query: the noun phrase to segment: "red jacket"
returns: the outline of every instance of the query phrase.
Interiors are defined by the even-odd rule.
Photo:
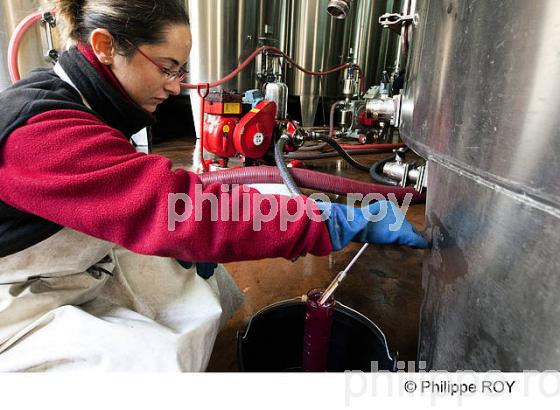
[[[138,253],[173,257],[184,260],[225,262],[280,257],[291,259],[306,253],[321,256],[329,254],[332,250],[326,223],[311,221],[305,214],[295,222],[288,223],[288,230],[280,230],[280,216],[263,224],[259,232],[253,230],[253,221],[210,221],[210,201],[204,201],[202,221],[196,222],[193,214],[187,221],[177,223],[175,231],[168,230],[168,198],[170,194],[185,193],[195,202],[195,185],[201,182],[196,174],[182,170],[173,171],[171,161],[159,155],[147,155],[135,152],[124,133],[92,113],[70,109],[54,109],[37,114],[13,131],[5,140],[0,150],[0,200],[17,209],[104,240],[112,242]],[[214,193],[219,200],[219,210],[226,194],[230,205],[230,216],[234,206],[243,209],[258,194],[254,189],[242,196],[241,188],[224,194],[218,184],[206,188],[203,193]],[[117,79],[107,67],[98,63],[92,53],[81,51],[104,80],[104,84],[124,92]],[[288,211],[293,214],[297,203],[292,199],[288,204]],[[305,198],[306,203],[318,212],[314,202]],[[261,211],[267,215],[267,202]]]

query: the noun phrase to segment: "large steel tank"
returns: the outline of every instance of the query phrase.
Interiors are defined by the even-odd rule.
[[[353,60],[365,68],[368,85],[378,84],[383,68],[392,67],[396,54],[398,37],[387,30],[382,30],[377,21],[382,13],[399,10],[401,0],[356,0],[349,15],[345,20],[334,19],[327,12],[328,0],[187,0],[193,38],[193,47],[190,58],[191,82],[205,82],[217,80],[229,73],[257,47],[260,38],[265,35],[265,27],[272,31],[272,37],[277,40],[277,46],[293,57],[300,65],[315,71],[325,70],[349,61],[351,48]],[[291,95],[300,97],[303,124],[307,126],[313,124],[320,97],[337,98],[341,93],[341,75],[332,75],[322,79],[311,77],[293,68],[287,68],[286,79]],[[256,86],[255,65],[253,64],[239,76],[222,88],[244,91]],[[196,91],[191,91],[195,121],[198,127],[199,106]]]
[[[342,59],[343,33],[345,21],[332,18],[327,12],[328,0],[296,0],[291,3],[290,17],[289,38],[288,42],[290,54],[296,62],[306,68],[315,71],[321,71],[332,67],[328,64],[339,65]],[[288,83],[291,95],[299,96],[302,114],[302,122],[304,126],[313,125],[318,105],[320,95],[325,95],[329,89],[329,94],[337,90],[336,83],[338,76],[334,75],[329,78],[322,80],[318,77],[312,77],[294,68],[289,70]]]
[[[258,29],[257,22],[259,0],[188,0],[188,7],[193,43],[190,59],[190,78],[192,82],[210,82],[220,79],[235,69],[257,46]],[[222,89],[235,89],[241,91],[252,87],[255,81],[254,64],[233,80],[223,86]]]
[[[0,90],[3,90],[11,85],[7,61],[8,55],[8,47],[10,39],[16,27],[24,17],[40,9],[47,10],[48,0],[3,0],[0,4],[0,56],[1,60],[0,67]],[[21,45],[19,60],[20,72],[22,76],[32,69],[43,66],[45,67],[52,66],[45,57],[46,51],[46,41],[43,30],[38,23],[36,26],[29,30]]]
[[[429,369],[469,369],[483,371],[494,369],[508,371],[560,369],[560,185],[557,180],[560,173],[560,54],[560,10],[556,0],[541,0],[538,5],[524,0],[492,1],[458,0],[418,0],[419,23],[414,29],[402,117],[401,133],[407,144],[430,161],[427,211],[427,224],[435,245],[425,261],[423,281],[425,297],[422,313],[419,360],[426,361]]]
[[[257,25],[258,35],[258,39],[265,37],[272,38],[274,41],[274,46],[284,51],[287,51],[287,47],[289,20],[290,0],[259,0]]]
[[[259,37],[263,36],[265,24],[271,26],[276,37],[285,36],[285,0],[187,0],[193,43],[189,64],[191,82],[211,82],[222,78],[231,72],[247,57],[256,49],[259,43]],[[250,66],[234,79],[220,87],[221,89],[243,91],[253,88],[257,86],[254,61]],[[200,108],[199,98],[196,90],[190,92],[195,125],[198,135]],[[285,45],[282,38],[280,46]]]
[[[290,33],[288,44],[290,52],[296,61],[315,71],[325,70],[349,62],[353,62],[360,65],[364,71],[367,87],[378,84],[383,70],[393,68],[398,46],[398,35],[382,28],[378,23],[379,18],[383,13],[400,11],[401,0],[355,0],[352,5],[345,19],[341,20],[331,17],[326,10],[330,0],[301,0],[292,2]],[[319,97],[335,98],[341,95],[343,73],[331,75],[324,79],[312,78],[296,70],[291,70],[288,83],[291,95],[301,96],[302,118],[304,126],[312,125],[316,113]]]
[[[344,52],[344,56],[352,55],[352,61],[360,66],[364,72],[367,88],[380,83],[383,70],[387,69],[390,73],[394,68],[398,46],[399,36],[390,30],[384,29],[378,22],[380,16],[386,13],[395,13],[400,12],[401,0],[355,0],[351,7],[346,19]]]

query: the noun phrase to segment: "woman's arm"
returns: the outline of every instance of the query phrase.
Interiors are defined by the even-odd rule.
[[[202,189],[197,175],[183,170],[171,171],[171,161],[161,156],[137,153],[121,133],[103,123],[92,114],[71,110],[56,110],[35,116],[9,136],[2,147],[0,169],[0,199],[14,207],[92,236],[112,242],[138,253],[173,257],[185,260],[226,262],[274,257],[292,258],[308,253],[321,256],[329,254],[332,250],[326,223],[311,220],[305,212],[297,220],[281,226],[282,218],[279,213],[267,222],[262,222],[260,231],[255,231],[255,215],[267,215],[271,205],[262,199],[257,191],[242,186],[225,193],[218,184]],[[198,221],[194,212],[182,223],[178,217],[183,214],[185,193],[194,205],[199,203]],[[210,200],[200,201],[212,195],[216,198],[217,210],[229,210],[229,217],[212,221],[212,204]],[[297,212],[298,201],[284,198],[281,204],[292,215]],[[319,212],[314,202],[305,198],[299,199],[314,212]],[[269,195],[270,199],[280,201],[280,196]],[[169,210],[170,198],[176,209]],[[250,220],[243,218],[245,208]],[[175,231],[169,229],[174,219]]]

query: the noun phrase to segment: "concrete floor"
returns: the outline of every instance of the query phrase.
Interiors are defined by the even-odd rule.
[[[399,360],[412,361],[416,359],[419,321],[422,296],[421,273],[423,251],[399,247],[370,246],[354,267],[335,295],[339,301],[360,312],[376,323],[386,334],[391,350],[398,353]],[[343,269],[361,245],[354,244],[327,257],[306,256],[295,262],[279,259],[227,264],[227,268],[246,297],[245,303],[227,323],[218,336],[207,371],[218,372],[237,371],[236,358],[236,333],[256,312],[272,303],[300,296],[310,289],[326,287],[338,272]],[[167,141],[154,146],[153,152],[169,157],[176,167],[190,169],[194,139]],[[335,159],[325,159],[305,162],[316,170],[367,181],[371,178],[365,173],[352,169],[343,161]],[[424,205],[412,205],[406,216],[420,232],[424,229]],[[371,163],[377,158],[383,158],[389,154],[362,156],[357,159],[364,163]]]

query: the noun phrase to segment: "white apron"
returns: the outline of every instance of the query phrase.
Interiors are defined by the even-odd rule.
[[[103,371],[202,371],[206,368],[219,327],[242,304],[242,295],[222,265],[218,266],[213,277],[208,280],[201,279],[193,269],[185,270],[173,259],[139,255],[81,233],[65,228],[50,238],[23,251],[0,259],[0,371],[94,370]],[[107,261],[88,269],[108,253],[114,262]]]
[[[0,259],[0,372],[13,371],[155,371],[202,371],[206,369],[219,328],[243,302],[243,296],[223,266],[219,265],[212,278],[205,280],[198,276],[195,268],[185,270],[174,259],[140,255],[95,238],[70,229],[64,228],[53,236],[27,249]],[[65,74],[57,64],[55,71],[66,82]]]

